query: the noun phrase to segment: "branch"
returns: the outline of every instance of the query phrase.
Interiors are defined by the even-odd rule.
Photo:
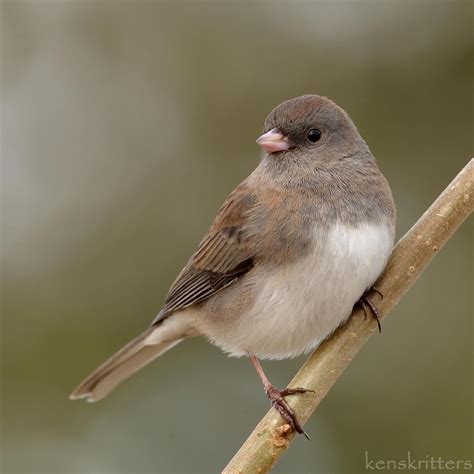
[[[468,216],[473,212],[474,204],[472,197],[474,185],[474,158],[463,169],[418,221],[397,244],[386,268],[376,285],[385,296],[381,301],[374,293],[370,296],[377,301],[377,306],[385,318],[403,296],[416,281],[435,255],[444,245]],[[371,335],[376,329],[376,324],[365,320],[362,310],[359,308],[354,310],[348,322],[322,343],[308,359],[290,383],[290,387],[301,386],[316,392],[291,397],[289,402],[301,422],[305,423]],[[266,473],[271,469],[290,444],[294,437],[289,425],[283,425],[283,420],[276,411],[272,408],[260,422],[224,470],[224,474]]]

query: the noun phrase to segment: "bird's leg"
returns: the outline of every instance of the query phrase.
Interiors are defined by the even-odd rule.
[[[373,317],[377,322],[379,333],[381,332],[381,316],[379,311],[375,304],[370,300],[368,296],[370,292],[375,291],[383,300],[383,295],[380,290],[373,286],[365,291],[357,303],[361,305],[364,312],[365,318],[367,318],[367,306],[368,306]]]
[[[301,394],[308,392],[312,392],[314,391],[299,387],[280,390],[273,386],[265,374],[257,358],[253,354],[250,359],[263,383],[265,393],[271,402],[272,405],[287,423],[291,426],[293,430],[305,436],[309,441],[309,437],[298,420],[294,411],[288,404],[284,397],[288,395]]]

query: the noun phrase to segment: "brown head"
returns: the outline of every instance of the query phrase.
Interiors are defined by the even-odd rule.
[[[316,95],[306,95],[285,101],[272,110],[265,120],[264,129],[264,134],[257,139],[257,143],[269,154],[277,158],[283,159],[296,157],[314,160],[321,164],[336,161],[342,158],[359,154],[368,156],[368,159],[373,159],[365,143],[354,124],[345,111],[329,99]]]

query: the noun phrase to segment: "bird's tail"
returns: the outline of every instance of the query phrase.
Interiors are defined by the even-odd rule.
[[[153,360],[179,343],[186,337],[188,325],[177,316],[173,315],[156,326],[151,327],[134,339],[113,355],[89,375],[70,395],[70,399],[80,399],[84,398],[89,402],[94,402],[100,400],[109,394],[113,389],[130,376]]]

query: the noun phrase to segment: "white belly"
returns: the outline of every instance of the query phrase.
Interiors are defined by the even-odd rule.
[[[265,275],[260,274],[259,279],[264,282],[258,294],[255,304],[244,314],[228,334],[229,340],[216,338],[215,342],[232,355],[239,356],[253,353],[258,357],[275,359],[292,357],[314,348],[348,318],[355,303],[366,289],[372,285],[385,267],[393,245],[393,231],[389,226],[365,224],[353,227],[338,223],[323,237],[315,231],[315,252],[292,265],[273,272],[267,271]]]

